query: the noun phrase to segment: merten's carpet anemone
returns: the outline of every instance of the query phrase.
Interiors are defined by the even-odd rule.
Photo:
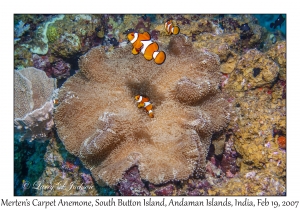
[[[229,104],[219,89],[221,76],[219,71],[220,65],[218,56],[209,52],[195,50],[182,34],[172,37],[169,45],[165,50],[167,58],[161,66],[145,59],[141,56],[132,55],[130,46],[117,49],[112,54],[106,54],[101,47],[93,48],[79,60],[80,71],[65,82],[59,92],[59,104],[56,109],[54,116],[58,134],[69,152],[79,157],[82,161],[91,171],[94,178],[100,183],[105,183],[111,186],[117,184],[126,170],[137,164],[142,179],[155,184],[164,183],[171,180],[183,180],[193,176],[202,176],[205,172],[205,160],[211,141],[212,134],[225,128],[230,118],[229,109]],[[154,118],[150,118],[143,109],[138,109],[135,100],[135,95],[142,95],[150,98],[153,105]]]

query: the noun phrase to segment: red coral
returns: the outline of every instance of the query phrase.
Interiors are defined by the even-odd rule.
[[[66,161],[65,163],[64,161],[61,167],[63,167],[61,168],[67,171],[71,171],[72,172],[75,168],[79,167],[70,162]]]
[[[277,140],[278,141],[278,145],[281,149],[285,149],[286,147],[286,137],[282,136],[279,136]]]

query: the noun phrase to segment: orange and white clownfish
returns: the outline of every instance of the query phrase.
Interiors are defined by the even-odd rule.
[[[174,35],[178,34],[180,30],[178,26],[174,26],[172,22],[172,20],[170,20],[165,23],[165,28],[169,36],[170,35],[173,33]]]
[[[161,64],[165,61],[166,57],[166,56],[165,52],[161,51],[158,51],[159,47],[157,43],[150,40],[151,38],[150,34],[148,32],[140,33],[136,33],[132,32],[127,35],[128,40],[132,43],[133,47],[132,52],[134,55],[139,54],[137,53],[142,52],[147,60],[152,60],[153,58],[156,64]]]
[[[138,95],[137,96],[136,94],[135,99],[138,103],[138,108],[140,108],[144,107],[145,109],[148,113],[149,117],[153,118],[154,116],[152,109],[153,107],[151,103],[149,98],[144,96]]]

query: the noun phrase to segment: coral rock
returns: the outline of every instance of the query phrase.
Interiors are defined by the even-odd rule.
[[[226,174],[235,175],[238,170],[237,166],[236,161],[238,155],[234,148],[232,139],[229,139],[227,143],[226,141],[225,149],[220,165],[223,172],[225,172]]]
[[[269,86],[274,81],[278,74],[279,70],[278,65],[264,54],[256,49],[251,49],[244,54],[238,61],[236,65],[235,70],[231,75],[229,82],[231,83],[236,91],[241,91],[264,86]],[[255,69],[260,69],[259,74],[254,73]]]
[[[62,34],[55,42],[54,41],[51,47],[51,50],[53,50],[53,54],[67,58],[79,52],[80,52],[81,47],[81,43],[79,37],[75,34],[73,34],[65,32],[66,33]]]
[[[267,53],[268,56],[278,64],[280,68],[279,71],[279,78],[282,80],[286,80],[286,43],[285,41],[281,41],[277,43],[276,44],[276,45],[270,49]]]
[[[53,75],[53,70],[51,66],[51,64],[49,60],[48,56],[44,55],[46,56],[40,56],[36,54],[33,54],[32,57],[33,62],[33,66],[38,69],[45,71],[45,72],[49,78],[50,77]]]
[[[122,196],[139,196],[141,195],[148,196],[150,195],[149,192],[142,181],[139,174],[138,168],[135,166],[131,168],[124,174],[124,176],[120,182],[117,187]]]
[[[54,124],[52,117],[53,108],[53,104],[51,100],[53,92],[56,87],[56,80],[48,77],[43,71],[30,67],[19,71],[15,71],[14,102],[14,116],[15,132],[21,134],[21,140],[30,140],[36,139],[43,140],[47,139],[47,135],[51,130]]]
[[[156,189],[154,193],[156,194],[154,195],[161,196],[172,196],[174,194],[175,188],[173,184],[168,184],[168,185],[161,187],[158,189]]]
[[[229,106],[218,86],[221,78],[219,58],[213,53],[196,51],[183,35],[179,35],[171,39],[167,52],[167,59],[163,65],[158,66],[139,55],[132,55],[130,47],[118,48],[112,53],[105,54],[104,50],[100,47],[94,48],[80,58],[79,63],[80,71],[65,82],[59,93],[59,104],[55,113],[55,121],[58,133],[68,151],[80,157],[82,161],[91,171],[96,181],[110,185],[116,185],[122,178],[123,173],[134,165],[138,166],[141,178],[155,184],[165,183],[171,180],[182,180],[187,179],[194,174],[198,177],[205,174],[205,161],[212,134],[228,125],[229,117]],[[133,97],[138,94],[148,96],[153,104],[154,118],[149,118],[143,109],[138,109]]]
[[[54,63],[52,68],[54,77],[59,79],[64,78],[66,78],[70,76],[70,72],[71,66],[70,64],[65,62],[61,59],[59,59]]]

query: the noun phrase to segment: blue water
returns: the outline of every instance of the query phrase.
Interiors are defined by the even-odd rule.
[[[286,20],[282,23],[281,27],[279,26],[276,27],[276,29],[271,28],[270,25],[273,21],[273,24],[277,18],[278,18],[279,14],[254,14],[254,15],[258,20],[260,25],[266,28],[268,31],[273,32],[277,31],[277,30],[281,31],[284,35],[285,37],[286,35]],[[286,15],[284,14],[281,15],[286,19]]]

